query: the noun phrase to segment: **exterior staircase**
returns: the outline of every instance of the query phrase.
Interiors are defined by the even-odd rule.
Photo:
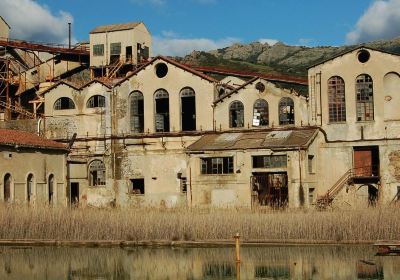
[[[26,110],[21,107],[12,105],[13,104],[8,104],[5,102],[4,101],[0,101],[0,107],[7,109],[11,111],[22,115],[26,118],[31,119],[35,119],[36,117],[36,115]]]
[[[111,67],[107,76],[107,78],[111,78],[115,77],[118,71],[124,64],[125,63],[121,60],[119,60],[116,64],[112,66],[112,69]]]

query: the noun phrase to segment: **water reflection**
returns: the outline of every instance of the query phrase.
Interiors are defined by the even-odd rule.
[[[328,246],[326,247],[242,247],[241,252],[241,259],[240,274],[237,275],[233,248],[187,248],[183,249],[155,248],[150,249],[142,248],[125,249],[115,248],[52,248],[46,247],[34,248],[22,248],[0,247],[0,279],[148,279],[184,279],[189,280],[206,279],[210,280],[219,279],[250,279],[394,279],[400,279],[400,257],[376,257],[374,248],[367,246]]]

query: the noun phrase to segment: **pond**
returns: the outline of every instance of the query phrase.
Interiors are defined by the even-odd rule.
[[[209,279],[239,279],[234,258],[234,248],[128,248],[69,248],[47,247],[0,247],[0,279],[150,279]],[[371,246],[307,246],[285,247],[275,246],[271,247],[241,247],[240,279],[400,279],[400,257],[392,256],[379,257],[375,255],[375,249]]]

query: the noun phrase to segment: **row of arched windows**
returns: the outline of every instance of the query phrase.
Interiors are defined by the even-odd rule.
[[[360,74],[356,79],[355,90],[356,96],[356,115],[357,121],[369,121],[374,120],[374,111],[373,88],[373,81],[371,77],[367,74]],[[344,79],[338,76],[334,76],[328,79],[328,100],[329,118],[329,122],[346,122],[346,112],[345,89],[345,84]]]
[[[11,174],[7,173],[4,177],[3,182],[3,197],[5,202],[11,202],[12,198],[11,194],[12,192],[12,185],[13,179]],[[29,203],[30,202],[33,194],[34,188],[34,176],[31,172],[27,177],[26,182],[26,199]],[[50,174],[48,178],[47,187],[48,202],[51,203],[53,202],[54,186],[54,175]]]
[[[67,97],[61,97],[55,101],[54,106],[53,105],[54,110],[62,110],[75,109],[75,104],[73,100],[71,98]],[[95,95],[91,97],[90,97],[86,105],[87,108],[98,108],[105,107],[105,97],[100,95]]]
[[[280,100],[278,107],[279,117],[279,125],[287,125],[294,124],[295,122],[294,102],[290,97],[285,97]],[[269,109],[268,102],[263,99],[259,99],[254,102],[253,108],[253,126],[269,126]],[[242,102],[238,101],[233,101],[229,107],[229,124],[230,128],[244,127],[244,106]]]

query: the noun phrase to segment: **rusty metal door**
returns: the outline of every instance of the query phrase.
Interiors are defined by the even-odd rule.
[[[355,150],[354,153],[354,176],[359,177],[368,177],[372,175],[372,150]]]

